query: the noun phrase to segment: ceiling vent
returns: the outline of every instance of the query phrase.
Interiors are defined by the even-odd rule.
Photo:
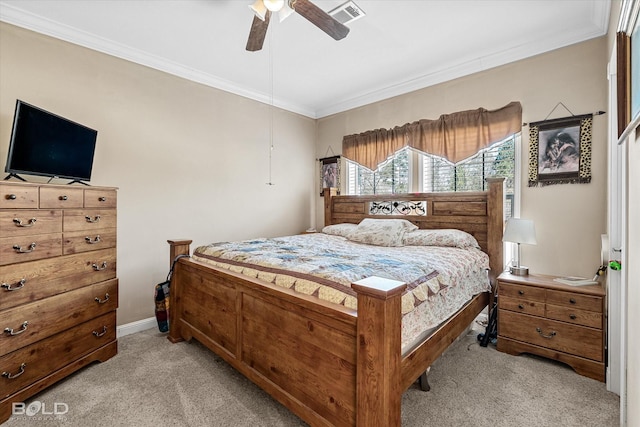
[[[347,2],[335,8],[328,12],[332,17],[338,21],[343,24],[347,24],[360,18],[366,15],[365,14],[364,11],[352,1],[347,1]]]

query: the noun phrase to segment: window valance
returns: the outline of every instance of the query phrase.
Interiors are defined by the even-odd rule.
[[[488,146],[520,131],[522,124],[522,108],[520,102],[512,102],[502,108],[490,111],[483,108],[441,115],[437,120],[424,119],[389,129],[378,129],[343,137],[342,150],[343,156],[371,170],[376,170],[378,166],[400,149],[407,147],[445,158],[453,163],[457,163],[471,156]]]

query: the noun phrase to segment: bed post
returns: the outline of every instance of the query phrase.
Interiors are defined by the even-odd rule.
[[[337,195],[337,188],[326,188],[323,190],[324,202],[324,226],[331,225],[332,223],[332,219],[331,212],[332,214],[331,198]]]
[[[175,279],[176,275],[174,270],[170,291],[169,320],[169,333],[167,338],[173,343],[179,342],[183,340],[178,329],[177,315],[176,314],[181,312],[180,292],[181,290],[179,286],[175,286]],[[170,244],[170,255],[169,266],[171,267],[176,257],[183,254],[189,255],[190,251],[190,245],[193,241],[184,239],[185,240],[170,240],[166,241]]]
[[[356,282],[351,285],[357,293],[357,351],[356,374],[356,426],[361,427],[383,426],[392,427],[401,427],[401,398],[402,394],[401,379],[402,375],[401,368],[401,297],[407,285],[403,282],[377,277],[370,277]]]
[[[488,185],[487,204],[488,208],[487,231],[487,252],[490,258],[490,268],[491,270],[489,274],[492,284],[495,284],[495,280],[499,274],[503,271],[504,266],[503,255],[503,244],[502,240],[504,224],[504,216],[503,209],[504,205],[503,190],[504,178],[487,178]]]

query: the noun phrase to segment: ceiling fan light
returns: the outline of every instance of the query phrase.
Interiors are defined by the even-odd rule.
[[[284,5],[280,10],[278,14],[280,23],[281,22],[283,21],[294,12],[294,9],[289,6],[289,2],[287,0]]]
[[[265,17],[267,10],[263,1],[264,0],[256,0],[253,4],[248,6],[253,12],[255,15],[257,17],[263,21],[265,20]]]
[[[286,1],[282,0],[263,0],[264,6],[269,10],[272,12],[276,12],[280,11],[283,7]]]

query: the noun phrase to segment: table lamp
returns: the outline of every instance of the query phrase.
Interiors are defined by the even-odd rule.
[[[510,266],[509,270],[512,275],[524,276],[528,275],[528,267],[521,266],[521,255],[520,244],[527,244],[534,245],[537,243],[536,238],[535,227],[533,221],[519,218],[508,218],[503,236],[503,241],[515,243],[517,244],[517,257],[515,266]]]

